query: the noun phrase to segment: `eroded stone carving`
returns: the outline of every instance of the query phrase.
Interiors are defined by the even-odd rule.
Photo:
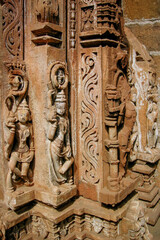
[[[31,222],[30,218],[29,218],[25,220],[12,227],[7,230],[6,229],[5,239],[13,239],[18,240],[26,238],[28,235],[29,234],[31,233]]]
[[[32,218],[32,232],[34,235],[34,236],[45,239],[46,237],[47,239],[48,233],[48,232],[46,228],[46,225],[42,217],[35,215],[33,215]]]
[[[129,231],[128,232],[128,236],[130,240],[134,239],[136,240],[145,239],[152,240],[153,238],[154,237],[150,234],[146,221],[145,210],[145,206],[144,204],[139,202],[138,200],[133,200],[135,201],[132,201],[126,215],[126,218],[127,222],[124,222],[128,224]]]
[[[48,126],[47,136],[50,142],[49,153],[50,151],[50,165],[49,163],[50,168],[51,180],[56,184],[60,184],[64,183],[68,180],[69,183],[72,183],[72,178],[71,171],[69,171],[74,160],[73,159],[71,151],[71,147],[69,133],[69,121],[67,115],[67,104],[66,95],[64,90],[67,86],[68,82],[68,74],[65,65],[61,63],[57,63],[52,66],[51,71],[51,81],[48,85],[49,90],[48,91],[48,110],[47,114]]]
[[[81,30],[84,31],[89,31],[94,30],[94,8],[92,7],[88,8],[82,8],[82,23]]]
[[[130,154],[129,161],[134,163],[132,171],[139,173],[142,177],[142,181],[137,188],[139,193],[138,195],[140,199],[147,203],[148,210],[148,222],[154,224],[158,220],[157,215],[160,211],[159,204],[158,205],[159,197],[157,191],[157,187],[155,183],[154,175],[158,160],[160,159],[159,150],[157,147],[158,135],[158,128],[157,124],[158,116],[158,105],[157,107],[158,93],[156,77],[154,66],[154,62],[146,50],[146,49],[137,39],[130,31],[130,30],[126,28],[126,33],[130,44],[132,49],[131,54],[129,65],[129,73],[131,90],[136,93],[136,99],[135,103],[136,109],[137,114],[136,121],[130,141],[133,146],[133,149]]]
[[[34,157],[34,141],[32,125],[31,120],[31,115],[28,104],[26,98],[28,84],[28,80],[26,80],[26,73],[22,69],[22,65],[18,64],[13,65],[9,65],[10,69],[10,73],[9,75],[11,88],[8,95],[6,99],[6,105],[9,111],[9,114],[6,121],[6,127],[8,128],[5,149],[5,158],[9,161],[8,165],[9,169],[7,176],[7,181],[6,183],[8,191],[14,191],[14,185],[19,182],[24,182],[25,185],[33,185],[30,181],[32,177],[32,171],[30,167],[30,163],[31,163]]]
[[[136,121],[136,112],[134,103],[135,101],[135,95],[130,96],[132,95],[128,93],[127,92],[127,96],[123,99],[122,98],[122,102],[120,106],[120,109],[118,123],[119,126],[123,116],[123,126],[121,130],[119,131],[118,136],[119,143],[120,159],[119,169],[121,176],[124,176],[125,172],[126,163],[127,159],[127,153],[130,152],[132,146],[129,147],[129,139],[134,125]]]
[[[45,22],[58,23],[59,9],[59,7],[58,0],[38,0],[37,6],[38,4],[37,11],[37,17],[38,21],[43,22]]]

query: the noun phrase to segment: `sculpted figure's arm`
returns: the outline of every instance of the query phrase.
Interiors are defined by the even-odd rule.
[[[69,126],[66,134],[66,157],[68,161],[68,158],[71,158],[71,148],[69,134]]]
[[[118,126],[121,124],[124,116],[125,108],[125,103],[122,103],[120,106],[120,112],[118,118]]]
[[[57,121],[49,125],[49,127],[47,133],[47,138],[51,141],[53,141],[53,137],[54,138],[57,127]]]
[[[9,156],[11,152],[14,141],[15,135],[15,123],[16,119],[15,116],[10,116],[7,120],[6,125],[9,129],[9,134],[5,147],[4,151],[5,153],[5,157],[8,161],[9,160]]]

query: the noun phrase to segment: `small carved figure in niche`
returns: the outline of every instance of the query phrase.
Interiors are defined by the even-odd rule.
[[[94,30],[94,12],[93,8],[85,8],[83,9],[82,10],[82,31],[89,31]]]
[[[34,215],[32,217],[32,231],[34,236],[41,239],[44,238],[42,239],[46,239],[49,233],[48,232],[46,228],[46,226],[45,222],[42,217]]]
[[[37,17],[38,21],[43,22],[49,22],[53,23],[58,24],[59,9],[58,0],[39,0],[38,4],[37,13]]]
[[[147,147],[146,151],[149,147],[151,149],[156,147],[156,145],[158,138],[158,126],[157,122],[158,114],[158,107],[156,103],[150,100],[148,105],[147,116],[147,129],[148,127],[147,132]]]
[[[9,165],[9,169],[7,177],[7,187],[8,191],[12,191],[14,190],[13,183],[23,180],[24,184],[28,186],[32,185],[34,183],[30,182],[30,178],[32,178],[32,172],[30,168],[30,164],[34,157],[34,149],[33,132],[31,120],[31,117],[28,105],[25,98],[23,100],[18,107],[17,112],[14,114],[10,114],[10,116],[8,117],[6,125],[9,129],[10,134],[5,147],[5,156],[8,161],[9,159],[8,167]]]
[[[56,94],[55,105],[52,105],[49,109],[48,120],[50,123],[48,130],[48,135],[47,133],[48,138],[51,142],[50,147],[50,152],[52,160],[52,165],[53,163],[55,181],[60,184],[61,183],[65,183],[67,180],[67,173],[68,169],[72,166],[73,160],[71,153],[71,149],[69,135],[69,121],[66,115],[65,116],[66,108],[66,98],[63,90],[62,90]]]
[[[121,99],[120,111],[118,121],[118,125],[120,125],[123,119],[123,122],[124,120],[123,126],[118,135],[119,145],[120,161],[119,168],[120,176],[122,176],[122,178],[125,174],[125,170],[127,158],[127,153],[130,151],[129,146],[129,138],[131,134],[132,130],[136,120],[136,112],[134,103],[135,101],[135,95],[126,93],[126,96],[123,97],[123,99]]]

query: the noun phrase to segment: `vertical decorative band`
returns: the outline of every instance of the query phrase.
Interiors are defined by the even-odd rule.
[[[82,149],[82,164],[83,174],[82,176],[84,180],[93,184],[97,183],[99,180],[97,173],[98,157],[99,156],[98,149],[98,126],[97,122],[98,112],[98,90],[97,92],[99,82],[98,81],[98,75],[95,67],[97,55],[97,53],[92,53],[92,56],[85,54],[82,55],[82,95],[81,118],[81,127]]]
[[[70,48],[75,48],[76,41],[75,37],[76,39],[76,4],[75,0],[70,0],[70,11],[69,15],[70,14],[69,18],[70,22],[69,28],[70,30],[69,29],[70,44]]]
[[[3,36],[4,44],[6,48],[13,58],[18,59],[22,60],[23,58],[23,1],[21,0],[3,0],[2,6],[3,28]]]

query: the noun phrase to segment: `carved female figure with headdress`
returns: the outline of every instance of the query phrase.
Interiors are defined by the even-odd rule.
[[[15,114],[11,113],[7,120],[6,125],[9,129],[9,136],[7,140],[7,143],[5,147],[5,156],[9,161],[8,165],[9,169],[7,177],[7,188],[10,192],[14,190],[13,186],[13,182],[17,180],[23,180],[24,184],[27,185],[32,185],[32,184],[29,179],[29,172],[30,164],[33,159],[34,155],[34,149],[33,132],[32,125],[30,121],[31,117],[28,105],[25,98],[22,101],[19,105]]]
[[[52,174],[54,175],[54,179],[53,181],[58,183],[61,184],[67,181],[68,175],[67,177],[68,170],[72,164],[73,163],[73,159],[71,153],[71,149],[69,135],[69,121],[65,113],[66,111],[66,99],[65,94],[63,90],[62,90],[57,93],[55,101],[55,105],[50,106],[48,116],[48,120],[50,123],[48,130],[47,136],[50,141],[50,154],[52,161]]]

